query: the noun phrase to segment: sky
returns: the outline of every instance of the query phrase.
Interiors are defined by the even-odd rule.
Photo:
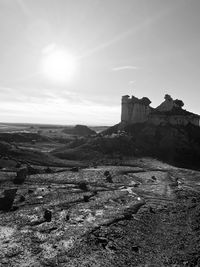
[[[169,94],[174,98],[182,99],[187,110],[200,114],[200,65],[200,0],[195,0],[0,0],[0,122],[16,122],[66,124],[113,125],[120,121],[122,95],[134,95],[139,98],[144,96],[149,97],[152,102],[150,106],[157,107],[164,99],[164,95]],[[65,51],[75,59],[76,66],[71,78],[63,82],[51,78],[52,71],[47,76],[42,68],[47,57],[53,51]]]

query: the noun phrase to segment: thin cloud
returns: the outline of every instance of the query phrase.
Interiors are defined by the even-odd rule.
[[[135,83],[135,82],[136,81],[132,80],[130,81],[129,82],[130,86],[131,85]]]
[[[80,58],[83,58],[91,56],[94,54],[107,48],[114,44],[138,33],[145,29],[147,27],[156,23],[161,19],[165,18],[167,16],[172,12],[175,12],[177,8],[180,8],[180,3],[179,0],[177,5],[172,4],[170,7],[151,17],[149,17],[141,23],[133,27],[130,27],[128,30],[121,33],[117,35],[111,39],[87,51],[80,56]]]
[[[20,86],[10,87],[0,86],[0,105],[2,105],[2,103],[18,103],[23,104],[28,102],[32,104],[37,103],[51,103],[55,101],[56,102],[62,102],[66,104],[81,105],[91,106],[98,105],[104,105],[104,103],[100,103],[96,101],[92,101],[88,99],[83,95],[78,94],[75,92],[68,90],[60,88],[60,90],[59,91],[56,87],[48,88],[40,86],[36,87],[32,87],[27,90],[27,87]]]
[[[79,123],[92,125],[95,124],[106,124],[110,125],[113,124],[113,121],[117,123],[120,117],[120,110],[118,105],[114,106],[106,105],[100,103],[99,102],[97,106],[95,102],[86,100],[79,102],[80,101],[74,102],[68,99],[58,98],[53,98],[46,101],[41,101],[37,99],[33,102],[29,101],[25,101],[23,104],[19,101],[13,101],[11,98],[6,101],[2,101],[0,107],[0,112],[2,115],[1,121],[14,122],[12,121],[23,122],[28,122],[66,124],[75,124]]]
[[[16,1],[19,6],[19,7],[24,14],[30,18],[31,16],[32,18],[32,12],[31,14],[30,10],[27,5],[27,1],[26,3],[26,5],[24,1],[25,0],[18,0]]]
[[[137,66],[128,65],[126,66],[121,66],[112,68],[112,71],[116,71],[131,70],[138,70],[141,68]]]
[[[24,86],[19,86],[11,87],[1,86],[0,84],[0,103],[5,102],[21,102],[19,103],[26,102],[33,102],[31,103],[40,102],[47,102],[52,100],[53,99],[59,99],[61,98],[67,101],[75,102],[79,99],[77,95],[73,92],[63,89],[57,90],[57,88],[49,88],[51,89],[42,86],[30,87],[28,88]],[[81,99],[80,97],[80,101],[81,103]]]

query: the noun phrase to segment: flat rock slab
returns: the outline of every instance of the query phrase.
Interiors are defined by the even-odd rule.
[[[117,227],[118,231],[123,228],[123,224],[128,225],[134,222],[138,223],[143,213],[149,212],[153,214],[157,212],[156,209],[166,208],[168,204],[176,200],[177,196],[175,191],[179,188],[171,186],[175,176],[183,180],[183,187],[191,185],[189,178],[192,171],[172,168],[168,166],[162,170],[162,162],[158,170],[148,170],[156,162],[149,164],[149,159],[144,165],[136,166],[99,166],[95,168],[84,169],[78,172],[72,172],[68,171],[57,173],[29,175],[22,185],[18,185],[16,196],[13,203],[18,209],[14,211],[0,213],[0,265],[20,267],[23,266],[103,266],[102,264],[108,264],[104,266],[117,266],[111,259],[114,252],[119,245],[113,243],[116,237],[107,240],[105,232],[108,232]],[[3,182],[1,185],[1,192],[14,186],[13,185],[11,175],[0,176]],[[111,175],[114,183],[107,183],[104,174],[107,169]],[[44,216],[45,210],[50,210],[52,216],[50,221],[45,221]],[[87,186],[87,190],[80,189],[79,182],[84,182]],[[199,183],[199,173],[195,171],[195,184]],[[102,253],[102,248],[106,256],[104,259],[97,253]],[[84,252],[85,258],[80,250],[81,245]],[[97,251],[93,252],[93,245],[96,246]],[[72,257],[76,250],[79,251],[77,255]],[[102,230],[104,237],[98,236]],[[135,244],[135,252],[140,250]],[[95,256],[99,259],[100,264],[95,260]],[[86,256],[90,250],[90,256]],[[130,238],[134,235],[132,231]],[[96,244],[101,244],[100,248]],[[91,241],[91,247],[88,245]]]

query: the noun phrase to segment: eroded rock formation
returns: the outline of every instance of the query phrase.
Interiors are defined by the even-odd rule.
[[[121,125],[124,125],[138,123],[148,122],[157,125],[163,124],[163,125],[168,123],[174,125],[186,125],[190,123],[197,126],[200,126],[200,116],[191,112],[187,111],[182,108],[184,104],[182,100],[177,100],[179,99],[174,100],[170,95],[166,94],[164,98],[166,100],[157,107],[155,108],[150,107],[151,101],[146,97],[139,99],[133,95],[130,99],[130,96],[126,95],[122,97]]]

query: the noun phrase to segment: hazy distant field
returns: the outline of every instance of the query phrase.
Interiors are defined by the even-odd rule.
[[[54,131],[54,133],[59,132],[65,128],[71,128],[75,125],[60,125],[42,124],[38,124],[20,123],[0,123],[0,132],[17,132],[22,131],[33,132],[42,131],[45,133],[48,131]],[[98,133],[107,129],[110,126],[89,126],[90,128]]]

